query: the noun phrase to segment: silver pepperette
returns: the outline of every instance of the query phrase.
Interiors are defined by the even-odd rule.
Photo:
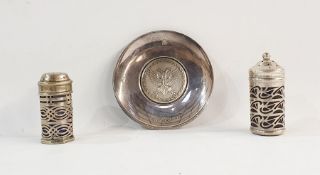
[[[263,60],[259,62],[253,67],[249,70],[250,88],[250,110],[251,132],[258,135],[274,136],[283,134],[285,128],[285,124],[284,89],[284,75],[285,77],[284,69],[275,62],[270,59],[270,55],[267,53],[263,53]]]
[[[71,95],[72,91],[72,82],[66,73],[46,73],[42,75],[42,76],[38,84],[39,86],[39,91],[41,112],[41,116],[42,136],[41,143],[46,144],[61,144],[69,142],[74,140],[73,129],[73,124],[72,99]]]

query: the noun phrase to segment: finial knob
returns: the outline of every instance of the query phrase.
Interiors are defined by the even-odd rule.
[[[262,56],[264,61],[269,61],[271,56],[269,53],[265,52]]]

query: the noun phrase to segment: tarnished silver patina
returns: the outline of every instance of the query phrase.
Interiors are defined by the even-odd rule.
[[[175,128],[184,125],[191,121],[198,115],[205,105],[211,93],[213,86],[213,71],[209,59],[201,47],[192,39],[180,33],[169,31],[156,31],[141,36],[129,44],[122,53],[115,68],[113,83],[116,98],[122,109],[127,113],[129,117],[136,121],[143,126],[150,129],[162,129]]]
[[[66,73],[44,73],[39,82],[39,91],[40,99],[41,115],[42,137],[41,142],[45,144],[61,144],[69,142],[74,140],[73,129],[73,118],[72,99],[71,95],[72,91],[72,81]]]
[[[250,84],[250,108],[251,132],[255,134],[271,136],[276,135],[280,135],[284,133],[285,127],[285,110],[284,101],[285,103],[284,94],[284,75],[285,77],[284,69],[276,63],[270,59],[270,55],[267,53],[263,53],[263,60],[257,63],[254,67],[249,70]]]

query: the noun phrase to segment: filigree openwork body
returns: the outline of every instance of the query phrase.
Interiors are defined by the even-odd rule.
[[[64,73],[45,73],[42,77],[39,83],[40,107],[41,116],[42,136],[41,142],[45,144],[59,144],[68,142],[74,140],[73,131],[73,122],[72,95],[71,97],[72,90],[71,81],[68,76]]]
[[[251,125],[252,129],[259,130],[270,130],[272,131],[280,129],[281,131],[285,126],[284,119],[285,115],[284,110],[284,86],[278,87],[265,87],[253,86],[250,91],[251,112],[250,116],[251,120]]]

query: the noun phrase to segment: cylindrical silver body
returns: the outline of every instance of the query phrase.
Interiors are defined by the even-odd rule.
[[[73,131],[73,118],[72,99],[71,95],[72,91],[72,82],[66,73],[44,73],[39,82],[39,90],[40,100],[41,114],[42,136],[41,142],[45,144],[60,144],[69,142],[74,140]]]
[[[285,127],[285,112],[284,101],[285,103],[284,94],[284,69],[282,68],[276,63],[270,59],[270,55],[266,52],[263,56],[263,61],[258,62],[255,66],[251,68],[249,72],[250,86],[250,110],[251,132],[255,134],[262,135],[266,135],[270,136],[283,134]]]

